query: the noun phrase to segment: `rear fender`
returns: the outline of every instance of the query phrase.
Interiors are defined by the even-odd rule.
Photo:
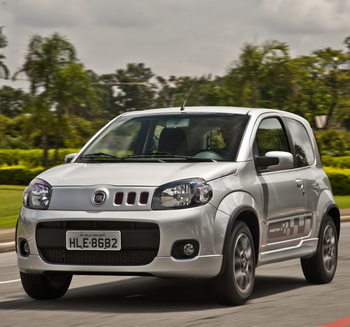
[[[340,213],[338,208],[336,204],[335,203],[332,193],[328,190],[324,190],[320,195],[317,207],[317,209],[315,227],[316,225],[314,237],[318,237],[319,232],[320,228],[323,218],[327,216],[327,215],[331,216],[334,222],[337,229],[338,234],[338,238],[339,240],[340,230]]]

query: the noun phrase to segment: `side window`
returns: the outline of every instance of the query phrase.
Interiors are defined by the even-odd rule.
[[[315,156],[311,142],[308,134],[304,126],[299,122],[293,119],[287,118],[287,124],[292,137],[294,149],[296,157],[296,162],[298,167],[303,167],[308,166],[313,164],[315,160]]]
[[[275,118],[267,118],[262,121],[259,126],[257,132],[255,142],[255,147],[254,151],[256,155],[260,156],[264,156],[267,152],[272,151],[283,151],[290,152],[286,135],[283,127],[279,119]]]

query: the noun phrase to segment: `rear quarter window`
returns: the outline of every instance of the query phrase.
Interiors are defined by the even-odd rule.
[[[296,158],[296,163],[297,167],[303,167],[308,166],[314,164],[315,160],[315,154],[312,145],[311,140],[303,124],[296,120],[289,118],[286,119],[288,128],[292,138],[294,150]]]

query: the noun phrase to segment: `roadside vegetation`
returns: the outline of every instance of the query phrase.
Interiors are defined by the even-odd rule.
[[[0,185],[0,199],[3,199],[0,203],[0,228],[11,228],[15,227],[18,217],[22,202],[21,197],[25,186],[11,185]],[[350,196],[335,196],[335,199],[340,209],[350,208]]]
[[[0,205],[0,228],[10,228],[15,227],[19,214],[22,202],[21,197],[25,186],[7,185],[0,185],[0,196],[1,200]]]
[[[340,49],[326,48],[316,49],[309,54],[292,58],[288,44],[275,40],[268,40],[260,44],[244,43],[239,55],[226,65],[225,75],[219,76],[206,75],[198,76],[159,76],[143,63],[128,63],[125,68],[111,67],[110,73],[100,75],[88,68],[80,61],[74,45],[58,32],[48,36],[34,35],[29,39],[22,64],[17,71],[12,71],[6,64],[6,56],[1,52],[10,42],[4,33],[5,28],[0,28],[0,79],[28,80],[28,90],[18,89],[5,85],[0,88],[0,228],[12,227],[17,219],[23,187],[5,185],[27,185],[32,178],[45,169],[62,163],[66,154],[78,151],[90,137],[115,116],[128,111],[167,107],[181,107],[192,85],[193,89],[187,101],[187,106],[230,106],[272,108],[294,112],[308,120],[314,129],[326,171],[330,178],[333,190],[341,207],[350,207],[350,36],[345,39]]]
[[[187,101],[187,106],[229,106],[271,108],[290,111],[300,115],[307,119],[315,129],[322,128],[316,132],[321,152],[333,156],[350,156],[350,36],[345,39],[340,49],[327,48],[314,50],[309,54],[293,58],[288,44],[277,40],[268,40],[258,44],[247,43],[243,44],[239,55],[230,62],[224,63],[225,73],[221,76],[204,75],[200,76],[160,76],[144,63],[128,63],[125,68],[112,67],[109,73],[100,75],[85,66],[80,60],[74,45],[58,32],[48,36],[34,35],[28,41],[27,49],[23,49],[24,56],[22,65],[15,71],[6,66],[6,58],[1,52],[11,40],[7,40],[4,27],[0,32],[0,79],[28,80],[28,90],[18,89],[7,86],[0,87],[0,149],[41,149],[40,165],[46,168],[52,166],[57,158],[59,149],[70,148],[79,148],[103,125],[117,115],[128,111],[167,107],[181,107],[192,85],[193,89]],[[50,157],[50,149],[55,150],[55,155]]]

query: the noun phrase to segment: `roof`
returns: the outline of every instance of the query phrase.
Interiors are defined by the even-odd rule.
[[[210,113],[216,112],[220,113],[247,114],[252,110],[262,112],[270,112],[276,110],[270,109],[261,109],[249,108],[239,107],[217,106],[194,106],[190,107],[186,107],[182,112],[180,107],[163,108],[153,109],[138,111],[132,111],[124,113],[123,116],[135,115],[144,114],[151,114],[172,113],[199,113],[197,112]]]
[[[304,120],[306,122],[302,117],[289,112],[275,109],[257,108],[238,107],[220,106],[190,106],[181,111],[180,107],[163,108],[138,111],[129,111],[121,115],[125,117],[129,116],[150,115],[180,113],[184,114],[189,113],[211,113],[216,112],[216,113],[239,114],[245,115],[247,114],[251,116],[257,117],[263,114],[269,113],[282,115],[285,116],[300,120]]]

